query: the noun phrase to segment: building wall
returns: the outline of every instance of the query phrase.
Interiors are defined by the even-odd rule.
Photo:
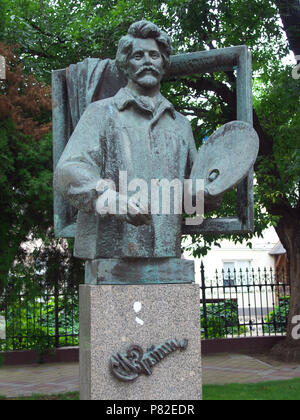
[[[274,247],[278,243],[279,239],[274,228],[269,228],[264,233],[263,238],[255,238],[251,241],[252,245],[252,250],[247,246],[247,242],[240,244],[234,244],[234,242],[224,240],[220,242],[221,248],[214,246],[208,254],[200,259],[196,258],[195,260],[196,276],[196,282],[200,284],[200,265],[202,260],[204,264],[206,278],[213,279],[216,274],[216,269],[220,275],[226,262],[236,262],[235,267],[238,271],[241,266],[243,270],[246,265],[240,262],[249,261],[249,268],[253,268],[256,272],[257,268],[270,270],[271,267],[274,271],[274,257],[269,255],[269,253]],[[193,259],[193,257],[186,251],[183,258]]]
[[[240,244],[225,240],[220,242],[221,248],[214,246],[210,252],[204,257],[200,259],[195,259],[195,277],[196,283],[201,284],[201,278],[200,265],[203,260],[205,271],[206,299],[237,299],[240,313],[247,313],[250,319],[253,313],[257,313],[266,314],[273,309],[274,300],[272,286],[264,286],[260,289],[257,287],[247,287],[247,278],[240,279],[239,272],[241,267],[244,274],[247,266],[251,274],[254,269],[254,278],[249,274],[248,281],[255,284],[272,282],[270,274],[270,268],[274,273],[275,263],[274,257],[268,254],[279,241],[279,239],[274,229],[270,228],[264,232],[263,238],[255,238],[251,241],[252,245],[252,250],[247,246],[247,242]],[[222,269],[226,272],[227,267],[236,268],[236,281],[233,282],[239,287],[221,287],[224,285]],[[186,252],[184,258],[192,259],[191,255]],[[258,269],[260,269],[260,275],[258,275]],[[216,289],[216,285],[222,286]],[[263,276],[266,272],[267,276]],[[232,272],[232,278],[234,277]]]

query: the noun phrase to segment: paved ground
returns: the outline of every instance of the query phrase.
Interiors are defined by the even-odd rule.
[[[300,378],[300,365],[294,364],[282,364],[261,356],[256,357],[237,354],[217,354],[203,357],[203,384],[246,383],[277,380],[284,380],[294,378]],[[60,364],[52,364],[0,367],[0,394],[9,397],[14,397],[20,395],[26,396],[38,393],[48,394],[59,393],[70,391],[77,391],[79,388],[79,382],[78,378],[79,368],[78,363]]]
[[[292,379],[293,378],[300,378],[300,364],[285,364],[277,362],[265,356],[259,356],[255,357],[239,354],[217,354],[204,357],[203,362],[203,380],[204,384],[215,384],[238,383],[252,383],[268,381]]]
[[[56,364],[29,365],[23,366],[5,366],[0,368],[0,395],[3,395],[7,397],[24,396],[28,396],[34,394],[49,394],[66,392],[71,391],[77,391],[79,388],[79,382],[78,378],[79,374],[79,364],[71,363],[66,364],[58,363]]]

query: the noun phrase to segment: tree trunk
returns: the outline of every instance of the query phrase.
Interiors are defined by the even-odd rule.
[[[272,355],[282,360],[290,362],[300,362],[300,340],[295,333],[296,329],[296,324],[294,321],[294,316],[300,316],[300,222],[298,214],[294,214],[295,218],[291,215],[286,215],[282,217],[276,229],[278,235],[287,252],[287,273],[290,283],[291,288],[290,303],[290,309],[288,322],[287,335],[285,340],[281,343],[275,346],[272,350]],[[300,331],[298,327],[296,331]]]
[[[296,56],[300,55],[300,45],[299,41],[300,37],[300,4],[299,0],[275,0],[275,4],[277,5],[283,24],[287,37],[289,41],[290,47]]]

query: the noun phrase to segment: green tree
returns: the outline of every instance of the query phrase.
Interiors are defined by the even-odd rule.
[[[66,240],[54,238],[53,234],[49,233],[43,242],[39,241],[33,250],[27,249],[10,270],[6,287],[6,308],[5,313],[7,338],[3,344],[2,350],[12,350],[33,348],[41,352],[48,348],[69,345],[78,345],[78,338],[74,336],[78,335],[78,286],[83,278],[83,265],[81,261],[72,257],[72,247]]]
[[[157,16],[163,17],[160,8],[161,2],[153,2],[149,0],[136,1],[132,0],[87,0],[83,1],[77,0],[60,0],[59,2],[35,0],[2,0],[2,9],[6,18],[6,25],[3,36],[6,41],[19,44],[19,50],[26,67],[32,68],[36,76],[50,83],[52,69],[64,68],[89,56],[102,58],[113,57],[115,53],[117,43],[121,35],[125,33],[132,22],[143,18],[157,20]]]
[[[300,4],[296,1],[269,1],[259,0],[250,2],[239,0],[228,2],[209,1],[201,2],[175,2],[177,6],[176,14],[179,18],[183,45],[187,36],[195,40],[191,49],[217,48],[240,44],[247,44],[253,53],[254,85],[254,127],[259,134],[260,142],[259,157],[255,166],[257,184],[255,192],[256,214],[256,231],[260,232],[265,225],[270,223],[274,224],[279,237],[287,251],[288,261],[288,274],[291,284],[291,296],[289,320],[286,341],[273,352],[284,357],[288,354],[290,358],[300,359],[300,343],[292,338],[292,317],[300,313],[300,172],[300,119],[299,82],[292,78],[292,66],[284,65],[281,61],[291,49],[297,54],[299,50],[300,38]],[[235,87],[235,78],[231,72],[221,75],[196,77],[192,80],[185,81],[184,87],[189,86],[199,99],[203,94],[208,99],[205,105],[206,112],[199,117],[195,114],[196,126],[200,126],[200,139],[204,128],[206,132],[212,132],[219,124],[235,119],[236,112]],[[226,205],[231,204],[229,195],[218,214],[226,214]],[[283,29],[280,23],[280,17],[285,25]],[[190,109],[192,115],[195,102]],[[205,122],[199,124],[201,117]]]
[[[0,296],[7,281],[9,271],[20,248],[21,243],[26,240],[28,235],[39,236],[48,230],[52,220],[52,190],[51,149],[51,136],[46,134],[51,129],[51,124],[45,122],[49,117],[51,101],[49,88],[37,82],[33,76],[24,74],[23,67],[11,49],[0,43],[0,54],[6,57],[6,80],[0,82],[0,148],[1,152],[0,173]]]

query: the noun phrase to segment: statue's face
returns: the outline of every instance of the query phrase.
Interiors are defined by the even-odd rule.
[[[144,88],[153,88],[159,84],[164,74],[163,63],[163,59],[155,39],[137,39],[139,38],[133,40],[133,47],[128,62],[127,74],[129,79],[133,82]]]

